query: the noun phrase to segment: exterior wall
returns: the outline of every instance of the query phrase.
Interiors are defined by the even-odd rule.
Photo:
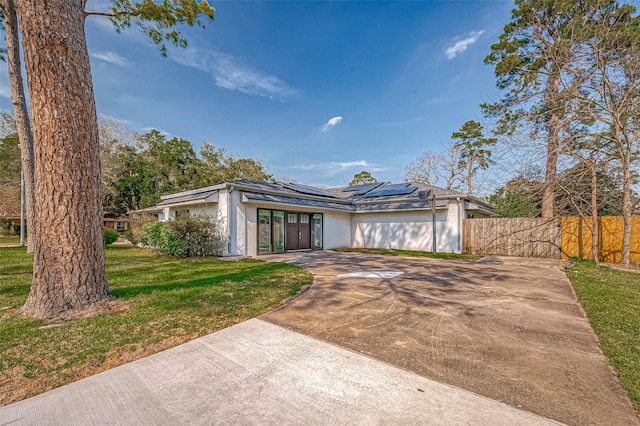
[[[432,251],[432,215],[430,210],[422,211],[371,213],[357,213],[352,216],[352,247],[377,248],[385,248]],[[461,252],[461,226],[462,216],[459,216],[459,209],[456,201],[452,199],[447,210],[442,209],[436,212],[436,239],[438,252]]]
[[[323,221],[323,248],[328,249],[351,246],[351,233],[352,213],[344,212],[328,211],[330,212],[324,212]]]
[[[183,210],[189,210],[190,214],[207,215],[214,217],[218,217],[218,206],[214,203],[209,204],[202,204],[192,205],[173,207],[167,207],[163,209],[163,212],[158,214],[158,220],[161,221],[171,220],[175,219],[176,211]]]
[[[343,247],[385,248],[432,251],[432,215],[430,210],[401,212],[355,213],[321,210],[295,206],[266,203],[242,202],[242,192],[232,187],[219,190],[217,203],[198,204],[164,208],[159,220],[174,219],[176,210],[188,209],[190,213],[211,215],[219,220],[226,231],[228,242],[226,255],[257,256],[257,208],[316,213],[323,213],[323,249]],[[437,252],[461,252],[462,220],[468,217],[462,203],[454,199],[449,201],[448,208],[438,210],[436,214]]]
[[[257,240],[258,231],[257,226],[257,210],[261,208],[275,210],[293,211],[315,213],[323,213],[323,249],[351,246],[350,232],[351,224],[351,213],[346,212],[326,211],[295,206],[285,205],[254,203],[240,203],[240,199],[238,196],[238,202],[242,207],[242,218],[244,218],[246,225],[243,230],[245,237],[245,249],[242,255],[252,256],[256,256],[258,243]]]
[[[231,204],[228,213],[222,210],[221,214],[229,214],[229,255],[240,256],[249,255],[249,247],[247,239],[247,220],[246,216],[247,206],[241,202],[242,195],[240,191],[234,190],[230,193]],[[254,245],[253,249],[255,252],[256,248]]]

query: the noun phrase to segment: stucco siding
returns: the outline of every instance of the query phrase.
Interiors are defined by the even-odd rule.
[[[423,211],[378,213],[366,213],[354,214],[352,218],[352,247],[359,248],[384,248],[431,251],[433,234],[432,229],[432,213],[428,210]],[[436,230],[437,252],[460,252],[459,232],[457,226],[458,220],[458,209],[454,200],[447,210],[440,210],[436,212]]]
[[[215,203],[211,203],[207,204],[202,204],[182,206],[172,207],[168,207],[164,208],[162,213],[159,214],[158,219],[160,221],[165,221],[169,219],[175,219],[176,211],[188,210],[190,215],[203,215],[210,216],[214,218],[218,218],[218,205]]]
[[[328,249],[342,247],[347,247],[351,246],[351,213],[333,212],[325,212],[323,216],[323,235],[324,239],[323,244],[324,249]]]

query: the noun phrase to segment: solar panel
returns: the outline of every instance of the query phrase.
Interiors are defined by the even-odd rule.
[[[403,183],[401,184],[397,184],[387,185],[366,194],[364,198],[369,198],[382,196],[403,195],[410,194],[417,190],[417,187],[410,187],[408,183]]]
[[[326,197],[337,198],[336,195],[328,191],[313,187],[305,185],[289,183],[286,183],[282,185],[284,187],[300,193],[311,195],[324,196]]]
[[[358,195],[362,195],[378,187],[384,183],[382,182],[374,182],[376,183],[363,184],[355,185],[343,188],[342,191],[345,192],[354,192],[354,196]]]

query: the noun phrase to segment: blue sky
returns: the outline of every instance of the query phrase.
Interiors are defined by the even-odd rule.
[[[440,151],[454,132],[468,119],[482,120],[478,104],[499,99],[492,68],[482,62],[510,17],[512,1],[370,2],[210,1],[216,10],[216,19],[204,29],[196,28],[183,31],[190,43],[187,49],[169,49],[168,58],[163,58],[135,28],[118,35],[104,18],[89,17],[86,27],[98,113],[102,117],[121,121],[133,130],[143,132],[154,129],[191,140],[196,150],[204,140],[239,156],[261,159],[277,179],[290,178],[302,183],[333,186],[346,184],[358,171],[369,170],[378,180],[403,181],[406,166],[425,150]],[[10,109],[5,82],[0,87],[0,109]],[[6,81],[6,69],[0,76]]]

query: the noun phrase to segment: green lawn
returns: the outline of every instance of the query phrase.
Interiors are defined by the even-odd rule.
[[[20,243],[20,237],[18,236],[0,236],[0,244],[16,244]]]
[[[425,257],[437,259],[456,260],[460,260],[475,261],[485,256],[479,255],[447,253],[435,253],[424,251],[401,250],[391,249],[354,248],[339,248],[333,250],[343,252],[355,252],[364,253],[381,254],[397,256],[420,257]]]
[[[254,317],[277,305],[284,299],[296,293],[313,279],[310,273],[296,266],[255,260],[229,261],[210,259],[185,259],[160,256],[139,248],[110,246],[106,248],[108,276],[111,290],[116,297],[115,312],[60,324],[49,324],[29,319],[15,313],[15,307],[21,306],[28,295],[32,271],[32,255],[26,254],[25,248],[0,248],[0,351],[0,405],[11,403],[130,361],[137,359]]]
[[[581,304],[587,314],[589,320],[598,336],[604,353],[609,358],[637,411],[640,411],[640,274],[611,269],[588,261],[576,261],[575,266],[565,272],[571,281]]]

